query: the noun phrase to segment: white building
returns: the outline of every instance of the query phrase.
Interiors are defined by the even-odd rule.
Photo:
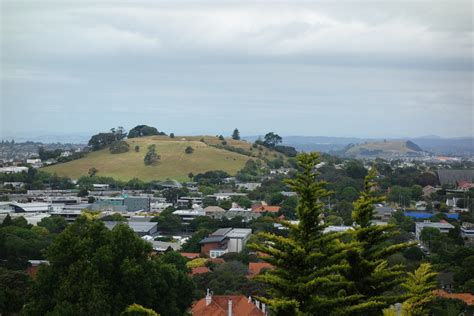
[[[24,171],[26,172],[28,171],[28,167],[21,167],[15,166],[11,166],[9,167],[4,167],[0,168],[0,173],[20,173]]]
[[[461,231],[461,236],[464,238],[474,239],[474,224],[468,223],[463,223],[463,224],[460,229]]]
[[[438,229],[441,233],[448,233],[452,228],[453,230],[454,226],[447,222],[434,222],[427,221],[423,222],[417,222],[415,228],[415,235],[416,239],[420,240],[420,236],[423,229],[426,228],[434,228]]]
[[[42,203],[38,202],[32,203],[27,203],[7,202],[2,202],[0,205],[0,213],[47,213],[51,212],[52,208],[51,204],[47,203]]]

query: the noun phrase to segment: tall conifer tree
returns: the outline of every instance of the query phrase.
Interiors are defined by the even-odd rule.
[[[267,255],[262,258],[277,268],[259,276],[259,279],[270,286],[269,294],[270,298],[261,298],[276,315],[330,315],[339,305],[349,303],[357,299],[360,295],[347,295],[345,289],[350,286],[349,282],[341,275],[341,271],[348,268],[345,259],[346,245],[339,241],[340,234],[330,233],[324,233],[325,226],[322,222],[324,204],[320,202],[331,193],[325,189],[326,183],[317,179],[316,165],[320,162],[318,153],[300,154],[297,158],[301,170],[294,179],[288,181],[289,186],[299,195],[299,202],[296,210],[300,224],[294,225],[284,222],[289,231],[288,237],[278,236],[271,233],[263,233],[259,235],[264,242],[250,245],[251,248]]]
[[[407,243],[391,244],[387,241],[398,232],[395,225],[377,225],[372,222],[374,218],[375,204],[382,202],[384,198],[376,196],[376,184],[375,179],[377,175],[376,170],[372,168],[364,179],[364,190],[353,204],[354,208],[352,215],[355,225],[353,233],[353,247],[348,253],[348,261],[350,265],[350,269],[346,271],[347,280],[354,282],[350,294],[360,294],[361,298],[356,303],[348,307],[343,307],[339,309],[340,314],[363,315],[380,315],[383,309],[394,303],[402,301],[403,296],[388,293],[405,280],[405,269],[404,265],[388,265],[388,257],[413,244]]]

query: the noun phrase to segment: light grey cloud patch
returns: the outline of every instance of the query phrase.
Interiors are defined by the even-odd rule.
[[[143,122],[180,133],[222,134],[231,126],[238,126],[243,134],[260,134],[270,130],[285,134],[352,136],[387,136],[438,134],[448,136],[472,135],[473,118],[472,69],[473,38],[471,1],[380,1],[376,2],[352,1],[335,4],[331,1],[272,3],[173,2],[139,1],[19,1],[3,0],[2,4],[1,53],[1,97],[2,131],[15,132],[20,129],[59,131],[98,131],[120,124],[129,127]],[[26,112],[29,116],[29,127],[17,125]]]

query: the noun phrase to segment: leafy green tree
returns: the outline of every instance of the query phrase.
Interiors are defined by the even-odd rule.
[[[124,316],[159,316],[156,312],[151,309],[147,308],[144,307],[138,304],[133,304],[124,309],[126,310],[119,315]]]
[[[94,167],[93,167],[89,169],[88,172],[89,177],[95,177],[99,171],[99,170]]]
[[[113,142],[112,142],[109,149],[110,153],[114,154],[118,154],[128,152],[130,148],[130,145],[125,141],[121,140],[117,140]]]
[[[238,129],[236,128],[235,128],[232,134],[232,139],[236,140],[240,140],[240,134]]]
[[[169,137],[171,138],[175,138],[175,134],[174,133],[170,133]]]
[[[282,142],[282,137],[279,136],[279,135],[272,132],[268,132],[264,137],[263,143],[262,143],[265,147],[272,148],[273,148]]]
[[[132,138],[148,136],[159,135],[167,135],[165,134],[166,133],[160,132],[154,127],[149,126],[145,125],[137,125],[129,131],[128,136],[128,138]]]
[[[199,242],[213,232],[212,230],[208,229],[202,229],[195,232],[182,246],[181,251],[186,252],[191,252],[200,253],[201,250]]]
[[[371,169],[364,181],[364,189],[357,200],[353,203],[354,207],[352,217],[356,225],[352,234],[355,245],[348,251],[348,260],[350,267],[346,272],[346,278],[354,283],[350,293],[362,296],[352,306],[342,308],[341,313],[349,314],[354,313],[366,315],[379,315],[383,309],[400,300],[400,295],[387,294],[404,280],[405,267],[398,265],[391,266],[388,261],[389,257],[410,246],[408,243],[388,244],[388,239],[397,234],[396,225],[377,225],[373,224],[375,208],[374,204],[381,202],[383,198],[377,197],[374,189],[376,185],[375,180],[377,173],[375,169]]]
[[[38,224],[38,226],[41,226],[45,228],[51,233],[58,234],[62,232],[67,226],[68,224],[66,220],[63,217],[59,216],[49,216],[51,217],[46,217],[42,219],[41,220]]]
[[[158,163],[160,159],[160,157],[156,152],[156,147],[154,144],[148,146],[148,151],[145,156],[144,159],[145,166],[146,165],[154,165]]]
[[[17,315],[20,311],[24,304],[26,300],[26,293],[28,292],[31,282],[29,277],[24,271],[20,271],[8,270],[4,268],[0,267],[0,314],[5,315]]]
[[[423,193],[422,188],[420,185],[413,185],[411,188],[411,198],[416,201],[420,200],[422,196]]]
[[[341,193],[340,196],[341,199],[346,201],[351,202],[355,201],[358,197],[358,193],[357,189],[354,188],[349,186],[344,188]]]
[[[394,185],[396,186],[391,187],[387,198],[389,201],[397,203],[401,206],[410,206],[410,204],[412,197],[412,192],[410,188],[406,187],[402,187],[398,185]]]
[[[231,261],[220,264],[214,269],[212,273],[208,273],[195,279],[198,288],[203,295],[208,287],[210,289],[217,295],[245,294],[241,292],[249,281],[247,277],[248,273],[247,265],[245,265],[237,261]]]
[[[256,278],[269,285],[269,298],[260,298],[263,302],[267,303],[275,315],[320,315],[329,314],[337,307],[352,301],[359,296],[345,295],[345,291],[350,285],[340,273],[348,267],[343,259],[345,254],[345,246],[338,241],[340,234],[324,233],[325,226],[321,222],[324,205],[321,201],[329,196],[330,192],[325,189],[326,182],[318,180],[318,174],[315,170],[316,165],[320,162],[318,153],[301,154],[297,157],[300,167],[300,171],[294,179],[288,181],[290,188],[299,194],[299,202],[296,210],[299,220],[299,225],[292,225],[287,222],[282,222],[289,230],[288,238],[271,233],[261,233],[257,235],[263,242],[249,244],[250,248],[268,255],[262,258],[277,268]]]
[[[171,234],[180,232],[182,227],[182,222],[181,217],[177,215],[164,213],[162,212],[159,216],[155,217],[150,221],[154,221],[158,222],[158,229],[163,233],[167,233]]]
[[[113,133],[99,133],[97,134],[92,136],[88,143],[88,144],[94,151],[102,149],[108,146],[115,141],[116,141],[116,135]]]
[[[193,284],[186,274],[170,264],[164,263],[157,258],[149,257],[152,250],[151,244],[139,238],[127,225],[119,224],[110,231],[104,226],[103,222],[80,217],[57,237],[47,252],[47,258],[51,264],[40,267],[30,298],[23,311],[27,315],[119,315],[130,305],[135,303],[160,312],[161,315],[183,315],[192,302]]]
[[[352,160],[347,163],[346,167],[346,171],[349,177],[356,179],[362,179],[367,175],[367,171],[361,161],[356,160]]]

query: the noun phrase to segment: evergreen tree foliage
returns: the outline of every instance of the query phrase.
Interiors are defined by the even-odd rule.
[[[345,289],[350,288],[350,283],[343,277],[342,272],[348,267],[344,259],[347,247],[337,239],[342,235],[334,233],[324,233],[325,225],[321,223],[324,205],[321,201],[332,193],[325,189],[326,182],[318,180],[316,165],[320,162],[318,153],[302,154],[297,157],[300,171],[294,179],[289,180],[288,184],[292,190],[298,193],[299,201],[296,211],[299,219],[299,225],[293,225],[287,222],[283,222],[289,230],[288,238],[270,233],[261,233],[257,236],[264,242],[248,245],[253,249],[267,255],[262,259],[274,265],[276,269],[256,277],[261,281],[269,285],[269,298],[260,298],[268,305],[275,315],[331,315],[338,306],[350,303],[359,297],[359,295],[346,295]]]
[[[357,226],[352,233],[353,241],[353,246],[348,252],[348,261],[351,268],[345,272],[346,278],[354,283],[350,293],[362,295],[354,305],[339,309],[340,314],[373,315],[380,315],[382,310],[392,304],[402,299],[399,295],[390,295],[386,293],[404,281],[405,267],[401,265],[388,266],[388,257],[406,248],[411,247],[411,243],[389,244],[388,239],[398,233],[395,225],[379,225],[373,224],[375,204],[382,202],[383,198],[376,195],[375,188],[376,184],[375,180],[377,173],[375,169],[371,169],[364,180],[364,188],[359,197],[353,204],[352,218]]]
[[[427,306],[434,298],[433,290],[436,288],[436,282],[435,278],[437,273],[432,271],[432,266],[428,263],[422,263],[416,271],[408,273],[406,281],[402,285],[407,291],[408,299],[403,303],[402,308],[406,313],[406,315],[415,316],[421,316],[428,315]]]
[[[238,129],[236,128],[235,128],[232,135],[232,139],[236,140],[240,140],[240,134]]]

